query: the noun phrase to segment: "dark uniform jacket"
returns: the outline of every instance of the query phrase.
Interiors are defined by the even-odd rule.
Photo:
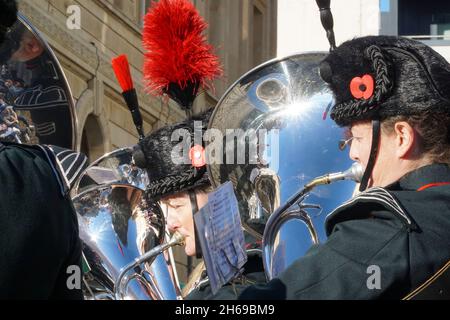
[[[267,282],[264,272],[261,254],[257,253],[254,249],[253,252],[248,253],[248,260],[244,267],[242,276],[230,282],[215,295],[213,295],[206,270],[202,275],[201,280],[194,291],[190,293],[186,300],[209,300],[213,299],[218,300],[236,300],[239,296],[248,286],[256,284],[263,284]]]
[[[326,243],[314,247],[302,258],[297,261],[282,274],[267,285],[249,287],[240,295],[242,299],[401,299],[427,280],[450,260],[450,169],[447,165],[437,164],[418,169],[387,188],[375,188],[358,195],[331,213],[326,222],[326,229],[329,237]]]
[[[0,299],[82,299],[81,290],[69,290],[67,283],[68,277],[74,273],[67,273],[69,266],[80,266],[81,260],[81,245],[78,235],[78,227],[77,218],[71,201],[67,194],[66,186],[63,181],[64,177],[57,172],[59,168],[56,162],[44,148],[23,146],[1,145],[0,152]]]

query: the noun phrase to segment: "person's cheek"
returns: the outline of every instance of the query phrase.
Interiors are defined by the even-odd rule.
[[[167,218],[166,216],[167,221],[167,225],[170,231],[172,232],[177,231],[175,230],[179,228],[179,223],[177,217],[177,213],[175,209],[171,208],[169,208],[167,212]]]
[[[189,230],[191,228],[189,228],[191,223],[192,217],[192,213],[190,207],[191,206],[183,206],[182,217],[182,224],[184,228]]]
[[[185,252],[187,256],[194,256],[196,253],[195,243],[195,239],[193,237],[189,237],[186,239],[186,243]]]

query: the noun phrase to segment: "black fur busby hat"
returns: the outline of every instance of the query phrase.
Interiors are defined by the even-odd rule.
[[[0,45],[3,41],[5,35],[9,27],[10,27],[16,22],[17,18],[17,4],[15,0],[0,0]]]
[[[322,63],[320,69],[321,77],[329,84],[336,97],[336,103],[331,112],[331,118],[341,126],[346,126],[357,120],[382,120],[395,116],[403,115],[407,116],[420,114],[425,111],[431,110],[444,113],[450,113],[450,64],[440,55],[431,48],[420,42],[400,37],[384,36],[372,36],[359,38],[346,42],[333,51],[329,55]]]
[[[209,123],[213,111],[209,111],[201,115],[194,116],[188,120],[161,128],[148,136],[136,146],[133,156],[136,165],[146,170],[150,181],[147,190],[147,197],[153,200],[158,200],[166,196],[172,195],[180,192],[192,190],[197,188],[210,186],[210,181],[207,172],[203,137]]]

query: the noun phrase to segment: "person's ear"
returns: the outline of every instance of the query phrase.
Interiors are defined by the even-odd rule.
[[[401,159],[410,156],[414,151],[414,147],[417,140],[417,135],[415,131],[411,125],[404,121],[395,123],[394,127],[396,154],[397,158]]]

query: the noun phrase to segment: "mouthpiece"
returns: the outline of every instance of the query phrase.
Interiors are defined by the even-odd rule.
[[[345,180],[352,180],[358,183],[361,182],[364,172],[362,166],[358,163],[354,163],[351,168],[343,172],[336,173],[332,173],[315,179],[305,186],[305,187],[309,189],[319,185],[325,185],[333,183],[338,181]]]
[[[351,168],[344,172],[345,178],[347,180],[352,180],[358,183],[360,183],[362,180],[364,174],[364,170],[360,163],[354,163]]]

